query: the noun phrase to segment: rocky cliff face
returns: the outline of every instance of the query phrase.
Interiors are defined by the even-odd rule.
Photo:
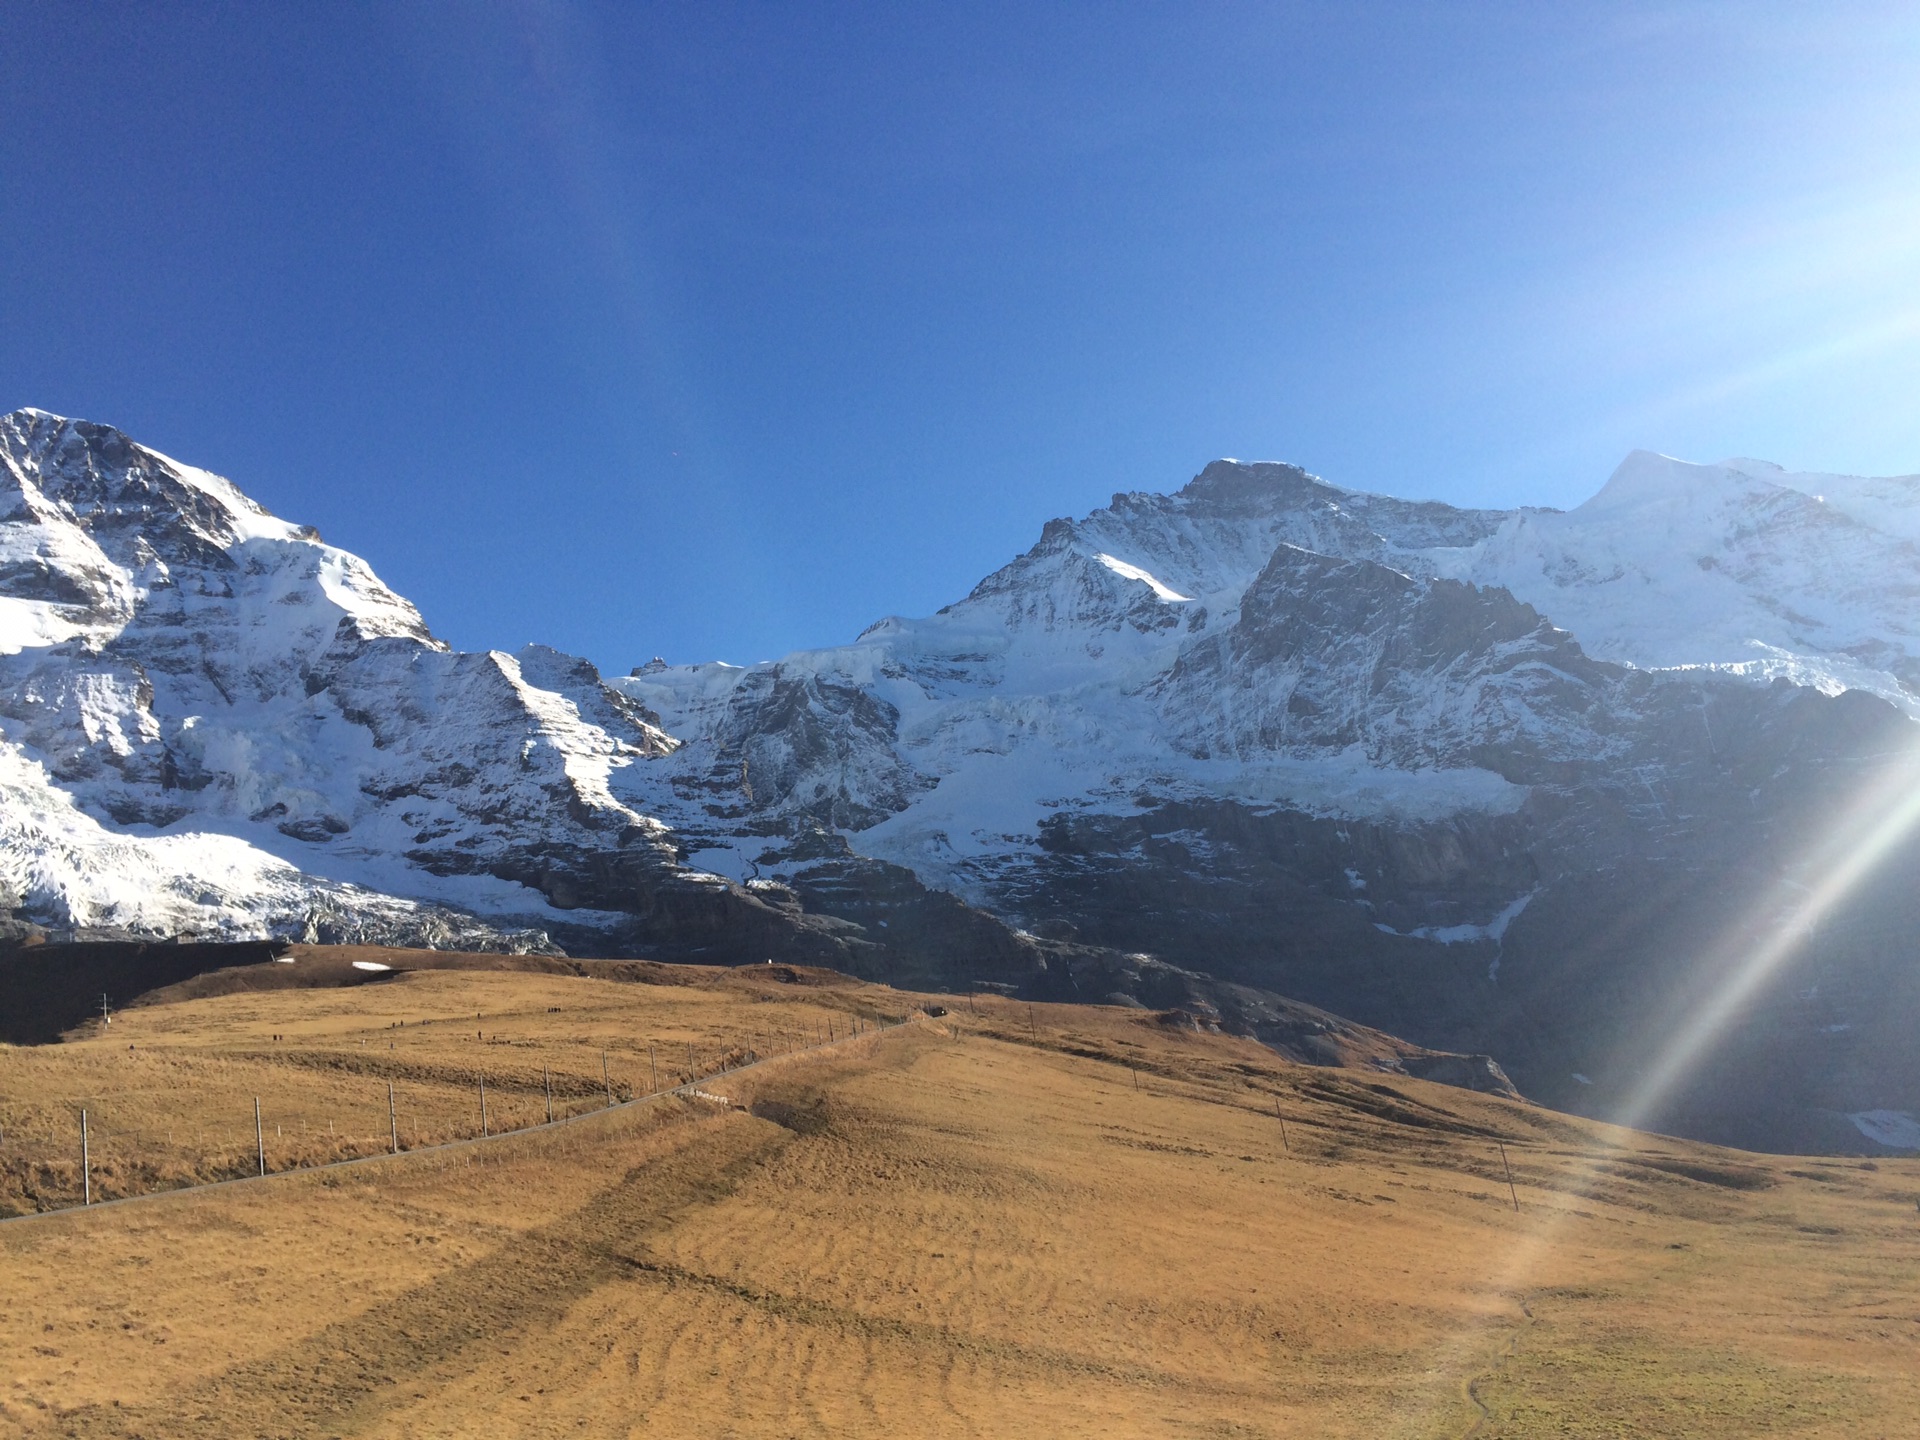
[[[0,923],[97,934],[313,935],[726,959],[794,958],[914,983],[1141,1002],[1302,1044],[1278,991],[1445,1049],[1492,1053],[1539,1099],[1604,1115],[1630,1104],[1689,1013],[1726,989],[1741,961],[1728,937],[1806,925],[1833,819],[1906,775],[1920,702],[1920,481],[1793,476],[1753,461],[1701,467],[1638,454],[1577,511],[1477,512],[1343,491],[1287,466],[1217,462],[1175,495],[1126,494],[1082,521],[1050,521],[1034,547],[935,617],[882,620],[851,644],[753,667],[648,665],[617,679],[549,649],[456,655],[361,561],[262,511],[227,482],[143,449],[111,429],[26,411],[0,427]],[[1726,1024],[1710,1059],[1646,1116],[1696,1134],[1771,1145],[1870,1146],[1850,1115],[1920,1110],[1920,1082],[1903,1037],[1920,995],[1907,948],[1919,849],[1903,834]]]

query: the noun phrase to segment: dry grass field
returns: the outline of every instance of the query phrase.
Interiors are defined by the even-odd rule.
[[[1246,1042],[1171,1026],[1146,1012],[914,996],[802,972],[651,970],[642,984],[533,973],[426,970],[352,988],[196,992],[131,1010],[58,1046],[0,1049],[1,1200],[20,1211],[63,1202],[75,1186],[76,1109],[95,1117],[96,1184],[110,1194],[250,1169],[256,1095],[273,1168],[387,1148],[389,1080],[409,1146],[476,1132],[482,1075],[493,1127],[544,1120],[546,1074],[578,1123],[449,1148],[0,1224],[0,1436],[1907,1436],[1920,1434],[1920,1164],[1754,1157],[1598,1127],[1524,1105],[1372,1072],[1295,1067]],[[711,1080],[682,1096],[602,1112],[609,1077],[619,1097],[791,1043],[907,1015],[924,1002],[951,1010]]]

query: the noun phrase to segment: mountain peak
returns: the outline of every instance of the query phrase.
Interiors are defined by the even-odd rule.
[[[1726,489],[1731,481],[1759,478],[1733,461],[1716,465],[1690,462],[1646,449],[1634,449],[1621,461],[1602,488],[1573,512],[1586,515],[1660,505]]]
[[[1184,496],[1228,502],[1290,494],[1302,494],[1336,489],[1298,466],[1283,462],[1247,462],[1223,458],[1211,462],[1178,493]]]
[[[225,546],[239,540],[312,538],[299,527],[280,520],[225,478],[182,463],[138,443],[114,426],[24,407],[0,418],[0,455],[17,482],[31,483],[46,499],[86,519],[89,530],[100,531],[132,527],[152,532],[157,517],[170,517],[200,541]]]

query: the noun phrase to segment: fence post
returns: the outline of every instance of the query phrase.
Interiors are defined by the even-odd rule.
[[[80,1115],[81,1143],[82,1147],[83,1203],[87,1206],[91,1205],[90,1161],[88,1117],[87,1111],[83,1108]]]
[[[486,1096],[484,1076],[479,1078],[479,1097],[483,1134],[483,1138],[487,1137],[490,1133],[486,1103]]]
[[[657,1060],[653,1043],[649,1041],[649,1056],[651,1091],[657,1093],[659,1089],[657,1075]]]
[[[546,1120],[550,1125],[553,1121],[553,1103],[551,1087],[550,1069],[543,1069],[543,1085],[545,1093],[546,1107]]]
[[[1512,1173],[1503,1142],[1497,1141],[1505,1170],[1509,1186],[1514,1209],[1518,1213],[1520,1209]]]
[[[393,1085],[389,1081],[388,1088],[390,1129],[392,1153],[397,1155],[400,1151],[397,1134],[397,1118],[395,1108],[394,1092]]]
[[[607,1107],[612,1108],[614,1102],[606,1053],[603,1049],[601,1056],[603,1067],[603,1082],[605,1086]]]
[[[263,1176],[267,1173],[264,1152],[264,1143],[260,1104],[258,1097],[254,1097],[254,1106],[256,1125],[256,1140],[259,1175]]]

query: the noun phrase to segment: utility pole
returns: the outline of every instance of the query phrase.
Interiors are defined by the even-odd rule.
[[[263,1129],[261,1121],[260,1101],[256,1096],[253,1101],[254,1105],[256,1125],[256,1141],[258,1164],[258,1175],[263,1176],[267,1173],[264,1149]]]
[[[486,1103],[486,1096],[484,1076],[479,1078],[479,1098],[483,1132],[483,1138],[487,1137],[490,1133]]]
[[[1279,1101],[1276,1096],[1275,1103],[1276,1116],[1280,1125],[1283,1141],[1283,1152],[1290,1154],[1290,1144],[1283,1114],[1281,1114]]]
[[[88,1207],[92,1203],[91,1194],[89,1136],[87,1111],[83,1108],[80,1115],[83,1183],[83,1203]]]
[[[550,1069],[543,1069],[543,1085],[545,1093],[546,1107],[546,1120],[550,1125],[554,1120],[553,1110],[553,1100],[551,1086]]]
[[[654,1044],[649,1041],[650,1084],[652,1092],[658,1093],[657,1062]]]
[[[603,1049],[601,1057],[603,1066],[603,1082],[605,1086],[607,1107],[612,1108],[614,1102],[606,1053]]]
[[[1505,1170],[1514,1209],[1518,1213],[1520,1209],[1510,1164],[1503,1142],[1497,1141]]]
[[[395,1109],[394,1092],[393,1085],[389,1081],[388,1088],[390,1129],[392,1153],[397,1155],[400,1151],[397,1134],[397,1118]]]
[[[111,1025],[111,1016],[109,1004],[109,996],[103,992],[101,996],[101,1007],[104,1025]]]

